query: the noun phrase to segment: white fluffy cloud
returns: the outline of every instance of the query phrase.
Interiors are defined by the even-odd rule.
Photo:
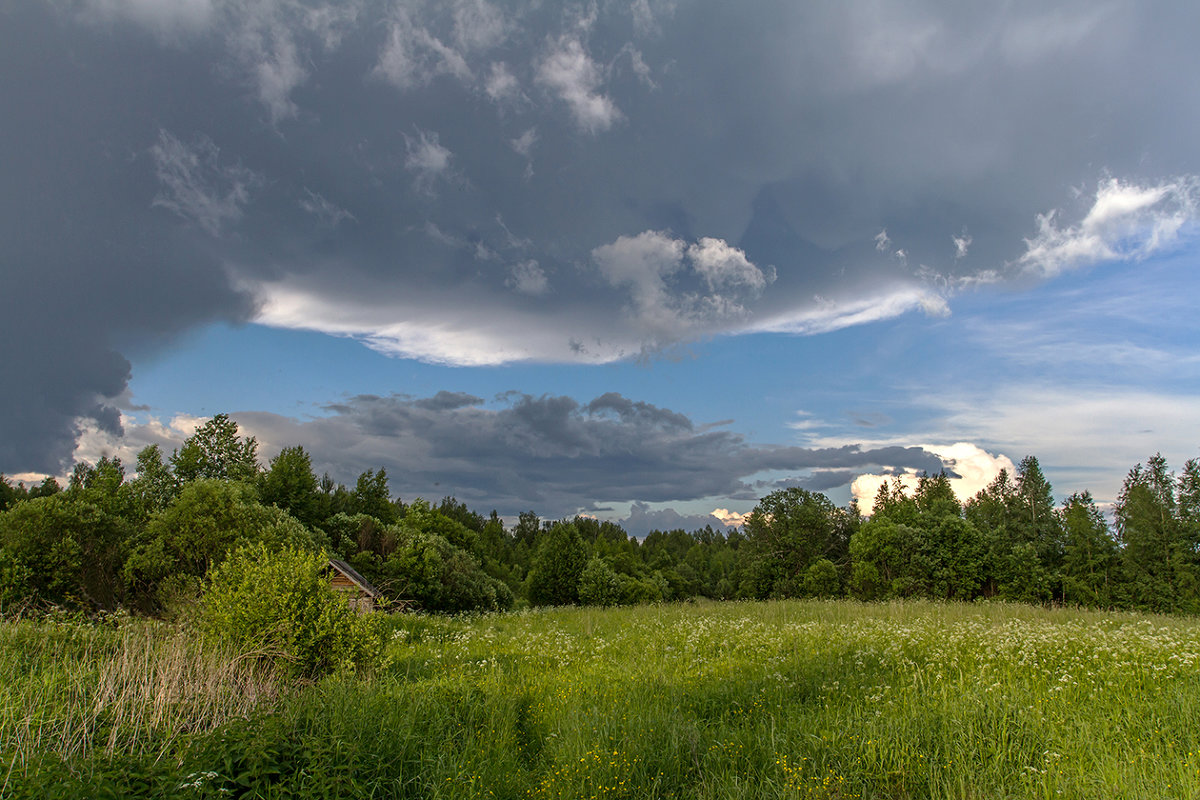
[[[497,102],[510,101],[520,96],[520,82],[503,62],[496,62],[491,65],[490,72],[485,82],[485,91],[492,100]]]
[[[702,237],[699,242],[688,247],[687,253],[694,269],[705,281],[710,291],[715,291],[729,287],[744,288],[760,293],[774,277],[773,269],[769,276],[749,261],[743,251],[729,245],[723,240],[710,237]]]
[[[621,236],[614,242],[595,248],[591,255],[603,278],[614,287],[626,289],[629,295],[628,317],[652,344],[669,344],[714,324],[728,325],[746,315],[745,303],[756,298],[775,277],[772,269],[769,275],[748,260],[744,252],[720,239],[705,237],[690,245],[663,231],[645,231],[635,236]],[[699,278],[707,290],[676,285],[687,273]]]
[[[948,470],[958,475],[950,479],[950,485],[961,502],[965,502],[993,481],[1002,470],[1007,470],[1010,476],[1015,474],[1015,465],[1008,456],[1001,454],[992,454],[972,443],[958,442],[951,445],[921,445],[924,449],[942,458]],[[910,495],[915,491],[918,481],[918,474],[910,470],[895,476],[876,474],[861,474],[851,482],[851,494],[864,513],[869,513],[873,506],[876,495],[883,482],[891,484],[897,476]]]
[[[411,137],[405,134],[404,139],[406,147],[405,168],[416,175],[418,186],[427,190],[435,179],[449,171],[452,158],[451,151],[440,144],[438,133],[418,129],[416,135]]]
[[[1141,185],[1110,178],[1099,185],[1092,206],[1082,220],[1074,225],[1060,226],[1057,210],[1038,216],[1038,234],[1026,242],[1026,251],[1016,262],[1025,272],[1050,277],[1075,268],[1111,260],[1139,260],[1170,249],[1176,245],[1185,229],[1198,223],[1197,205],[1200,200],[1200,181],[1190,175],[1151,185]]]
[[[600,91],[603,81],[602,71],[592,59],[578,39],[566,38],[553,45],[538,67],[536,79],[566,104],[576,124],[580,129],[594,134],[606,131],[622,118],[621,112],[610,98]]]
[[[129,20],[165,38],[174,38],[180,35],[193,34],[209,26],[214,18],[215,0],[84,0],[83,13],[85,19],[110,21],[120,19]]]
[[[523,294],[534,296],[543,296],[549,291],[549,284],[548,279],[544,271],[535,260],[530,259],[513,265],[507,284],[516,291]]]
[[[399,88],[407,89],[426,84],[439,75],[450,75],[464,82],[470,82],[473,78],[472,71],[463,55],[434,35],[414,18],[406,8],[398,7],[394,11],[388,30],[388,38],[380,53],[374,72]]]

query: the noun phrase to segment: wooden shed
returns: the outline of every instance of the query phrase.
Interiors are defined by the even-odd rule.
[[[330,558],[328,565],[328,573],[331,587],[346,594],[349,598],[351,607],[363,614],[375,610],[377,603],[384,598],[381,593],[368,581],[344,561]]]

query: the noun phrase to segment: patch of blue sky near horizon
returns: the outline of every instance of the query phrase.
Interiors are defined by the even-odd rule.
[[[1026,455],[1035,455],[1059,498],[1087,489],[1103,504],[1112,504],[1129,469],[1160,451],[1176,469],[1200,454],[1200,323],[1193,298],[1200,296],[1200,247],[1194,241],[1163,256],[1128,262],[1108,262],[1018,290],[990,288],[964,293],[955,299],[951,317],[927,322],[916,332],[911,319],[902,319],[887,327],[900,337],[896,355],[902,366],[890,371],[896,405],[922,411],[915,418],[872,437],[851,430],[843,421],[807,413],[794,423],[804,444],[830,446],[852,439],[873,447],[888,444],[947,446],[962,441],[1017,462]]]

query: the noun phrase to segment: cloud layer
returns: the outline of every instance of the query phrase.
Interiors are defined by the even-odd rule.
[[[748,9],[713,0],[595,3],[267,0],[78,0],[6,5],[0,30],[0,267],[5,275],[0,333],[22,351],[6,363],[14,391],[0,401],[0,470],[54,470],[69,457],[81,418],[117,429],[116,401],[129,382],[128,356],[163,348],[182,332],[214,319],[249,320],[352,337],[389,354],[446,364],[597,363],[658,353],[682,342],[754,331],[814,335],[908,313],[949,314],[961,289],[1055,277],[1103,260],[1138,261],[1195,237],[1197,187],[1194,11],[1188,2],[1009,4],[964,9],[954,3],[759,3]]]
[[[508,517],[530,508],[549,518],[631,505],[646,512],[651,504],[678,503],[730,497],[751,505],[769,489],[805,483],[831,469],[850,475],[886,464],[901,469],[937,471],[943,460],[919,447],[860,448],[853,446],[822,448],[753,445],[739,434],[698,425],[681,413],[609,392],[584,403],[565,396],[532,396],[514,393],[489,401],[462,393],[441,392],[428,398],[359,396],[325,409],[327,416],[305,420],[257,411],[234,414],[243,431],[259,438],[264,462],[283,446],[301,444],[313,455],[315,469],[350,484],[363,470],[386,467],[393,492],[406,499],[454,495],[476,509],[497,509]],[[77,456],[91,461],[104,453],[122,455],[131,465],[138,447],[156,443],[169,453],[194,427],[196,418],[185,417],[168,422],[126,420],[126,436],[118,442],[95,430]],[[737,523],[737,515],[727,512],[701,524]],[[655,527],[676,527],[664,511]]]

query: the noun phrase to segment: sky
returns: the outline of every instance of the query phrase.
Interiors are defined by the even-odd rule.
[[[399,498],[454,496],[484,514],[597,515],[640,535],[653,528],[736,525],[767,492],[796,486],[868,506],[881,479],[947,470],[963,499],[1034,454],[1059,498],[1084,490],[1111,504],[1128,469],[1160,451],[1176,469],[1200,453],[1199,194],[1198,5],[1188,2],[841,2],[636,0],[550,3],[477,0],[0,0],[0,336],[6,344],[0,400],[0,472],[25,480],[66,473],[75,461],[117,455],[130,468],[144,445],[173,449],[209,416],[229,412],[268,462],[283,446],[304,445],[319,472],[351,485],[362,470],[384,468]]]

